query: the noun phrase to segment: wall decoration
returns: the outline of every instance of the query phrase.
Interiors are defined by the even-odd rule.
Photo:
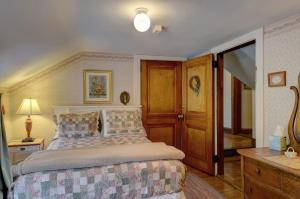
[[[124,92],[121,92],[120,96],[120,100],[122,104],[127,105],[129,103],[130,99],[130,94],[126,91],[122,91]]]
[[[207,79],[206,78],[206,68],[201,65],[192,65],[187,67],[186,72],[186,91],[187,111],[194,112],[205,112],[206,110],[206,103],[207,97],[205,94],[205,89],[207,85],[207,82],[203,80]]]
[[[190,77],[189,82],[189,84],[190,90],[191,88],[195,96],[199,96],[200,92],[200,88],[201,84],[200,79],[198,75],[193,75],[195,76]]]
[[[269,73],[268,76],[268,86],[271,87],[281,87],[286,86],[286,71],[279,71],[281,72]]]
[[[83,79],[83,89],[84,103],[111,103],[112,101],[112,71],[102,70],[84,70]]]

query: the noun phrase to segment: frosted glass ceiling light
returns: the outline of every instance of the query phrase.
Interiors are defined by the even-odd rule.
[[[151,22],[149,16],[147,15],[148,9],[144,8],[139,8],[137,9],[136,10],[136,16],[134,18],[134,27],[140,32],[145,32],[150,28]]]

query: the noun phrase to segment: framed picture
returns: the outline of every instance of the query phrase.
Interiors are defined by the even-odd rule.
[[[281,87],[286,86],[286,71],[279,71],[281,72],[269,73],[268,76],[268,86],[271,87]]]
[[[111,103],[112,101],[112,71],[102,70],[84,70],[83,77],[83,89],[84,103],[88,104],[95,103]]]

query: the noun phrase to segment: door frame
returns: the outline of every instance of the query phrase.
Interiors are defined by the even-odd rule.
[[[218,146],[217,150],[219,162],[218,160],[218,174],[222,175],[223,173],[224,175],[224,123],[224,109],[223,100],[224,102],[223,96],[224,98],[223,86],[224,80],[223,82],[224,66],[224,54],[253,44],[256,44],[256,40],[252,40],[237,46],[228,49],[221,52],[217,53],[217,66],[218,64],[217,71],[217,101],[217,142]],[[256,117],[257,113],[255,113]],[[233,130],[233,125],[232,128]]]

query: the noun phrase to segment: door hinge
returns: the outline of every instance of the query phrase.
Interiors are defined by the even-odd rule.
[[[214,155],[213,158],[213,162],[215,163],[219,162],[219,156],[218,155]]]
[[[213,60],[212,63],[213,68],[218,68],[218,64],[216,60]]]

